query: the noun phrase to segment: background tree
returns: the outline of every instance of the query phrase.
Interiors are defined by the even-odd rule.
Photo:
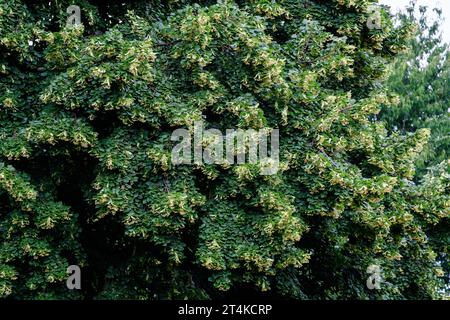
[[[400,101],[398,106],[384,108],[381,113],[381,117],[387,124],[387,128],[394,132],[398,131],[404,134],[424,128],[430,129],[431,133],[430,140],[417,160],[416,181],[420,180],[428,171],[439,172],[443,167],[438,165],[449,161],[450,139],[450,119],[449,115],[450,101],[450,54],[447,44],[442,42],[442,10],[434,8],[435,17],[430,16],[430,9],[424,6],[417,7],[416,2],[412,2],[406,11],[398,15],[397,20],[414,22],[418,27],[416,36],[411,39],[408,51],[400,56],[392,66],[392,72],[387,82],[386,86],[399,95]],[[448,218],[443,220],[438,224],[433,226],[426,232],[429,236],[431,243],[435,244],[435,251],[442,266],[445,271],[445,278],[450,282],[449,250],[450,246],[450,222]]]
[[[435,165],[449,158],[450,142],[450,119],[449,115],[450,99],[450,63],[448,45],[442,41],[441,27],[442,21],[442,11],[436,8],[432,10],[436,15],[435,19],[431,21],[430,10],[423,6],[417,8],[416,3],[412,1],[410,6],[404,13],[400,13],[398,19],[412,21],[418,26],[417,35],[413,37],[409,45],[410,49],[396,60],[392,67],[393,71],[386,85],[400,96],[400,104],[394,108],[385,108],[381,114],[381,118],[387,122],[389,129],[403,133],[412,132],[422,128],[429,128],[431,132],[431,138],[424,151],[419,158],[417,164],[417,177],[419,178],[425,174],[428,167]],[[416,18],[417,10],[420,16]]]
[[[396,133],[389,135],[381,122],[371,121],[382,105],[396,102],[381,86],[386,64],[406,48],[406,40],[414,28],[408,21],[396,28],[387,9],[381,9],[381,29],[367,28],[374,1],[311,0],[251,1],[118,1],[80,1],[83,27],[65,28],[66,10],[72,1],[0,0],[0,163],[0,296],[15,298],[131,298],[136,299],[236,297],[243,295],[320,299],[415,298],[437,298],[444,284],[438,258],[426,232],[449,214],[448,163],[429,174],[421,185],[413,185],[414,162],[430,134],[426,128],[407,135]],[[171,162],[171,132],[180,127],[191,128],[196,120],[203,120],[206,127],[256,129],[264,127],[280,128],[281,170],[273,176],[259,175],[263,164],[174,166]],[[80,293],[65,289],[65,269],[69,263],[82,265],[84,283]],[[366,286],[367,270],[370,265],[380,265],[384,280],[381,290],[370,291]]]

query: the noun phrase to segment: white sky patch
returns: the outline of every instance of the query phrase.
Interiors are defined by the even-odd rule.
[[[450,44],[450,0],[417,0],[417,6],[427,6],[431,9],[435,7],[438,7],[442,9],[442,15],[444,19],[444,22],[442,26],[443,37],[443,41]],[[380,0],[379,3],[391,6],[393,12],[397,12],[399,10],[404,10],[409,4],[410,0]]]

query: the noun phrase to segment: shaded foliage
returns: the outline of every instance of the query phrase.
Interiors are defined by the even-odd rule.
[[[396,27],[386,7],[381,10],[382,29],[367,28],[373,1],[320,0],[240,1],[115,1],[81,1],[83,27],[65,28],[66,9],[71,1],[0,0],[0,296],[14,298],[85,298],[112,299],[214,298],[253,294],[262,296],[319,299],[437,298],[444,283],[436,252],[438,245],[431,246],[427,231],[449,215],[448,163],[443,163],[416,185],[412,182],[415,170],[414,162],[430,135],[426,128],[406,135],[388,132],[382,123],[372,120],[383,105],[397,102],[382,86],[387,64],[407,47],[407,39],[415,28],[408,22]],[[204,120],[208,127],[255,129],[263,127],[280,128],[281,170],[273,176],[258,175],[262,164],[174,166],[171,162],[171,134],[175,128],[191,127],[196,120]],[[65,269],[70,263],[82,266],[84,283],[80,292],[65,289]],[[367,268],[374,263],[383,269],[382,290],[370,291],[366,286]]]

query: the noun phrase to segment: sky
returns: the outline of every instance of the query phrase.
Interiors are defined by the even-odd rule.
[[[438,7],[442,8],[443,12],[442,14],[445,20],[442,27],[443,35],[443,41],[450,43],[450,0],[417,0],[417,4],[420,6],[421,5],[429,6],[429,8]],[[394,12],[398,11],[398,10],[406,8],[410,1],[411,0],[380,0],[379,3],[391,6]]]

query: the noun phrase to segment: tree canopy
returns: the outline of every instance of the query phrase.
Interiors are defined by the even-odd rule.
[[[447,281],[442,268],[448,249],[446,242],[430,239],[435,226],[449,218],[449,163],[445,161],[414,184],[415,162],[431,134],[424,126],[413,132],[390,132],[376,116],[383,105],[397,105],[399,98],[384,87],[389,64],[408,47],[408,40],[414,33],[414,24],[406,20],[397,26],[388,9],[368,0],[134,1],[76,1],[81,10],[81,26],[66,26],[67,10],[72,1],[0,0],[0,297],[19,299],[170,299],[236,297],[248,295],[304,299],[427,299],[440,297]],[[179,128],[190,128],[201,119],[207,128],[280,129],[280,170],[275,175],[260,175],[261,163],[233,165],[176,165],[171,162],[172,132]],[[80,265],[83,281],[82,290],[68,290],[65,285],[68,265]],[[380,266],[383,280],[380,290],[370,290],[366,285],[369,266]],[[380,28],[368,27],[375,6],[380,13]]]
[[[400,104],[396,107],[383,110],[381,118],[387,122],[389,129],[404,133],[413,132],[422,128],[429,128],[431,132],[431,138],[426,148],[417,161],[417,174],[419,178],[425,174],[428,167],[432,166],[449,159],[450,141],[450,119],[449,115],[450,97],[450,55],[448,44],[442,42],[441,26],[442,20],[442,11],[436,7],[432,10],[436,15],[436,21],[430,21],[430,9],[424,6],[418,7],[413,1],[405,13],[400,14],[399,19],[403,20],[414,21],[418,27],[416,36],[412,38],[408,51],[397,59],[392,67],[393,71],[388,80],[387,87],[400,96]],[[416,19],[417,10],[420,16]]]

